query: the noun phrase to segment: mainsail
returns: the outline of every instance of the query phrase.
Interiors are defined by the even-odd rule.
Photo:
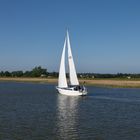
[[[68,30],[67,33],[67,40],[68,54],[68,58],[69,70],[70,84],[73,85],[79,85],[79,82],[77,78],[76,71],[74,63],[71,49],[69,35]]]
[[[65,40],[64,45],[61,58],[60,67],[59,73],[58,86],[59,87],[65,88],[68,87],[66,77],[65,64],[65,56],[66,42],[66,37]]]

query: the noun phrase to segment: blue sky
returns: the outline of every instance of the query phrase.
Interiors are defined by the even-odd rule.
[[[140,0],[0,0],[0,70],[29,70],[36,66],[40,65],[47,68],[50,71],[58,71],[59,67],[60,59],[67,27],[69,31],[72,49],[77,71],[80,72],[109,73],[116,73],[120,72],[125,73],[140,73],[140,7]]]

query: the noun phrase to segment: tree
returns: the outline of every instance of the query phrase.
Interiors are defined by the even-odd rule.
[[[23,74],[24,77],[31,77],[31,71],[25,71]]]
[[[22,77],[23,75],[23,71],[14,71],[11,73],[12,77]]]
[[[48,75],[47,70],[47,69],[40,68],[42,67],[40,65],[39,67],[35,67],[31,72],[31,76],[34,77],[41,77],[41,75],[47,76]]]
[[[9,71],[5,71],[4,76],[9,77],[11,76],[11,73]]]
[[[1,78],[2,77],[5,75],[3,71],[1,71],[0,74]]]

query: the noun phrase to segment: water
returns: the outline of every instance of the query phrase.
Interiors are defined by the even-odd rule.
[[[54,87],[56,85],[40,84],[25,83],[7,82],[0,82],[0,140],[86,140],[84,139],[93,140],[140,140],[140,89],[128,89],[110,88],[92,87],[88,87],[89,92],[88,96],[82,97],[69,97],[62,95],[58,94]]]

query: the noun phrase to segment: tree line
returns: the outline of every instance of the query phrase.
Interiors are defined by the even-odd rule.
[[[92,78],[90,79],[99,78],[125,78],[129,79],[134,78],[140,78],[140,74],[136,74],[124,73],[110,74],[106,74],[94,73],[79,73],[78,76],[80,78]]]
[[[20,71],[11,71],[13,72],[5,71],[1,71],[0,73],[0,77],[47,77],[48,75],[47,69],[43,68],[40,66],[34,68],[30,71],[24,71],[26,72]]]
[[[43,67],[39,66],[34,68],[30,71],[24,71],[26,72],[20,71],[11,71],[13,72],[5,71],[1,71],[0,73],[0,77],[50,77],[57,78],[59,74],[58,72],[48,72],[46,68],[41,68]],[[136,74],[122,73],[112,74],[108,74],[92,73],[79,73],[77,74],[78,78],[86,78],[90,79],[99,78],[129,78],[127,79],[134,78],[140,78],[140,74]],[[67,72],[66,76],[69,77],[69,75]]]

